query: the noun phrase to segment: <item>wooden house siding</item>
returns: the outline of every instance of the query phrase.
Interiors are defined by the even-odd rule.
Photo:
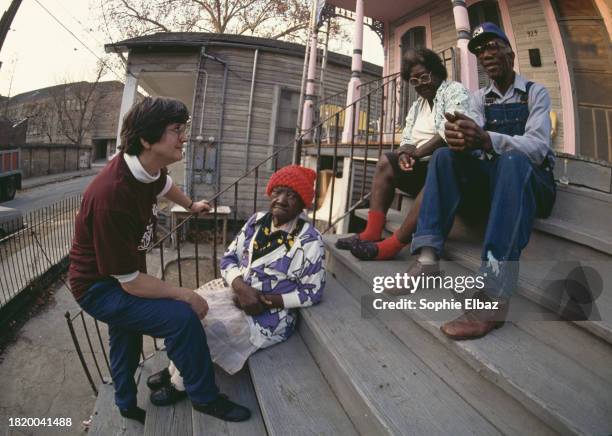
[[[128,70],[132,73],[136,73],[156,71],[167,71],[171,72],[178,71],[194,72],[197,68],[199,57],[199,50],[195,49],[191,52],[182,52],[160,51],[148,52],[141,50],[131,51],[128,60]]]
[[[517,59],[519,63],[521,73],[526,77],[543,85],[548,89],[552,103],[552,110],[558,113],[557,133],[552,146],[559,151],[563,151],[563,123],[559,75],[554,56],[552,41],[545,19],[544,11],[540,2],[529,0],[514,0],[508,2],[509,9],[517,47]],[[528,51],[531,47],[540,49],[542,67],[534,67],[530,66]]]
[[[255,52],[255,48],[220,47],[208,46],[205,53],[226,62],[229,69],[226,86],[222,134],[219,139],[219,125],[222,106],[223,77],[224,69],[222,64],[209,58],[200,63],[200,73],[197,79],[196,95],[192,115],[192,155],[186,158],[192,159],[195,166],[198,157],[204,156],[204,162],[210,158],[209,138],[214,138],[213,143],[218,149],[220,189],[224,189],[244,174],[247,168],[251,168],[274,152],[273,134],[276,117],[275,108],[280,89],[287,89],[299,93],[303,63],[302,57],[259,49],[256,69],[249,146],[246,145],[250,94]],[[329,95],[345,91],[350,77],[350,67],[328,63],[325,78],[325,94]],[[217,190],[216,185],[217,177],[216,172],[212,173],[195,168],[193,172],[193,193],[196,198],[210,198]],[[238,194],[238,217],[244,219],[252,213],[254,202],[255,183],[252,175],[240,183]],[[258,209],[266,208],[268,203],[265,194],[265,182],[273,171],[273,161],[260,167],[257,193],[258,199]],[[147,70],[154,68],[155,62],[163,63],[163,55],[159,54],[158,59],[138,60],[134,65],[143,66]],[[220,197],[219,204],[234,206],[234,190]],[[363,83],[381,77],[367,72],[362,75]],[[175,65],[186,65],[185,60],[175,59]],[[193,57],[191,63],[192,70],[198,68]],[[317,77],[320,77],[320,63],[317,69]],[[195,140],[200,135],[203,141]]]
[[[541,3],[530,0],[508,0],[508,6],[516,43],[516,62],[519,66],[522,75],[545,86],[548,90],[552,101],[552,110],[558,114],[557,134],[553,142],[553,147],[557,150],[563,150],[563,134],[562,109],[560,93],[559,76],[554,55],[551,37],[549,33]],[[395,53],[393,49],[398,43],[395,33],[396,28],[411,19],[423,13],[429,14],[432,34],[432,49],[437,52],[456,45],[456,32],[452,8],[452,3],[447,0],[437,0],[424,9],[418,11],[393,24],[390,29],[391,54]],[[531,67],[529,60],[529,52],[530,48],[540,48],[542,67]],[[395,66],[395,58],[391,55],[389,63],[391,72],[399,70],[399,65]]]

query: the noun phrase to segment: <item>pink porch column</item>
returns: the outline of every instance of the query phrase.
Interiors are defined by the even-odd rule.
[[[359,87],[361,84],[362,60],[363,36],[364,14],[364,0],[356,0],[356,12],[353,36],[353,50],[351,70],[351,78],[348,85],[346,105],[348,106],[360,98],[360,92]],[[342,141],[346,143],[350,142],[353,126],[354,110],[357,110],[356,120],[358,124],[359,104],[348,108],[345,113],[344,128],[342,136]]]
[[[311,27],[310,38],[310,50],[307,77],[306,90],[304,98],[302,122],[301,127],[302,132],[305,132],[313,127],[314,119],[314,109],[315,89],[316,78],[317,58],[318,27],[316,23]],[[308,134],[304,136],[304,140],[312,140],[312,135]],[[312,21],[316,21],[313,17]]]
[[[471,38],[469,18],[467,6],[465,0],[452,0],[455,25],[457,32],[457,46],[459,50],[460,64],[460,74],[461,82],[471,91],[476,91],[478,88],[478,80],[476,60],[475,56],[470,53],[467,46]]]

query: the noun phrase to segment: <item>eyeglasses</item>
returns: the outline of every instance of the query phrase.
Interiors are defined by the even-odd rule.
[[[283,187],[275,187],[271,192],[271,197],[276,198],[284,194],[287,198],[287,199],[291,201],[295,201],[299,199],[300,198],[298,194],[293,190],[289,188]]]
[[[409,79],[409,83],[410,85],[415,87],[420,85],[423,84],[423,85],[431,83],[431,73],[424,73],[418,78],[411,78]]]
[[[185,134],[188,136],[190,132],[191,125],[188,121],[188,123],[180,125],[180,126],[172,128],[167,128],[166,131],[174,133],[178,136],[180,136]]]
[[[481,45],[474,47],[473,53],[477,56],[479,56],[483,54],[487,50],[493,55],[497,54],[498,51],[506,46],[498,42],[493,40]]]

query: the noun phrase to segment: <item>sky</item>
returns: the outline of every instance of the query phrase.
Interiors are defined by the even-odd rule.
[[[34,0],[23,0],[0,53],[0,96],[14,95],[68,81],[90,80],[94,78],[97,58],[105,55],[103,45],[110,42],[104,32],[100,31],[96,22],[96,14],[91,10],[100,2],[96,0],[37,0],[46,8],[86,45],[91,49],[92,53],[56,21]],[[367,26],[364,35],[364,60],[381,65],[383,61],[382,47],[379,39]],[[349,40],[341,43],[336,47],[346,54],[352,52],[352,46]],[[0,0],[0,15],[10,6],[11,0]],[[117,75],[109,73],[102,80],[118,80]],[[350,34],[352,33],[352,23],[341,19]],[[122,71],[117,71],[118,75],[122,75]]]

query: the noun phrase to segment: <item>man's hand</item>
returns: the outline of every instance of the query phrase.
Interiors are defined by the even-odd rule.
[[[402,171],[412,171],[417,158],[416,153],[417,149],[415,145],[411,144],[407,144],[398,148],[397,152],[398,154],[398,165]]]
[[[248,315],[252,316],[257,315],[265,311],[266,307],[259,298],[260,293],[254,288],[245,283],[241,277],[237,277],[232,284],[233,289],[236,297],[234,301],[237,307],[244,311]]]
[[[195,214],[199,214],[208,212],[211,208],[210,204],[205,200],[200,200],[202,201],[194,202],[191,206],[190,211]]]
[[[477,149],[483,149],[487,151],[492,148],[491,141],[489,134],[470,118],[458,111],[453,114],[446,113],[444,117],[448,120],[445,124],[445,133],[446,141],[450,148],[456,151],[461,151]]]
[[[200,320],[201,320],[205,317],[207,313],[209,308],[207,303],[205,299],[195,292],[193,291],[187,290],[184,301],[189,304]]]

